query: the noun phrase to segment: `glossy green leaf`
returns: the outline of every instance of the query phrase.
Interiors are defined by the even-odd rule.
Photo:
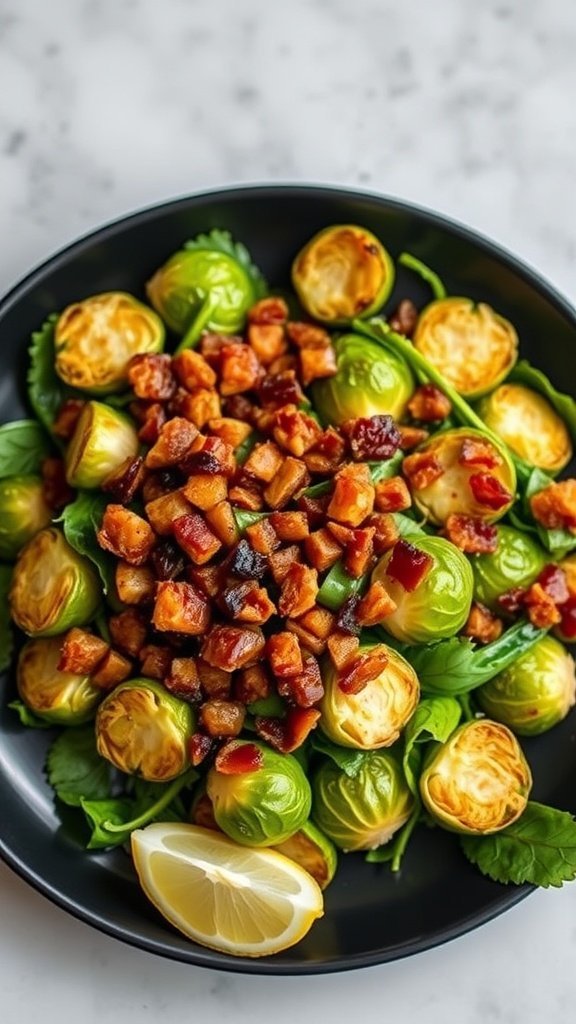
[[[40,474],[43,460],[53,453],[53,448],[42,426],[35,420],[25,419],[4,424],[0,428],[0,479],[11,476],[20,476],[30,474]]]
[[[52,745],[48,753],[46,767],[48,780],[60,800],[71,806],[80,806],[82,799],[101,800],[106,798],[110,792],[112,773],[111,765],[98,754],[93,724],[85,727],[68,729],[61,734]]]

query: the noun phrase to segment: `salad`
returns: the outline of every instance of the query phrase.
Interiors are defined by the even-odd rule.
[[[448,829],[477,869],[500,883],[559,885],[576,877],[576,824],[569,813],[531,801],[532,773],[521,739],[548,731],[569,714],[576,700],[576,667],[566,645],[576,642],[576,480],[566,476],[576,438],[576,403],[524,360],[514,324],[486,304],[449,294],[434,271],[406,252],[397,259],[430,284],[431,302],[419,311],[408,298],[388,310],[396,264],[382,241],[361,225],[329,225],[294,255],[291,292],[270,289],[245,248],[222,229],[186,242],[146,283],[146,302],[122,291],[86,296],[48,318],[31,339],[28,381],[32,418],[0,426],[1,668],[13,665],[17,691],[9,703],[26,728],[57,728],[45,769],[57,801],[75,808],[86,824],[87,849],[127,848],[145,892],[172,924],[199,942],[238,956],[271,954],[298,941],[318,917],[341,854],[355,854],[398,871],[413,833],[423,825]]]

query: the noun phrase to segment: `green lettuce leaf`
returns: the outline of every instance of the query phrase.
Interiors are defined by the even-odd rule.
[[[364,756],[362,751],[355,749],[347,748],[339,746],[333,743],[321,733],[316,731],[310,737],[313,750],[329,758],[349,777],[354,777],[359,770]]]
[[[151,783],[136,779],[132,796],[100,800],[81,799],[80,804],[92,829],[91,835],[88,845],[88,849],[101,849],[124,844],[135,829],[140,828],[154,820],[171,821],[186,821],[185,807],[179,797],[181,791],[195,781],[199,773],[191,769],[169,783]]]
[[[29,400],[37,417],[50,434],[58,411],[65,399],[72,396],[79,397],[79,393],[70,388],[57,376],[55,366],[54,330],[59,315],[55,313],[49,316],[39,330],[33,333],[29,353],[29,367],[27,379]]]

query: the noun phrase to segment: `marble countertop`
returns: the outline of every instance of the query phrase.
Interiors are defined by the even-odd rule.
[[[572,199],[576,171],[576,11],[571,0],[543,4],[535,0],[441,0],[403,4],[379,0],[296,0],[284,5],[259,0],[50,0],[0,0],[0,291],[66,242],[101,223],[152,202],[218,185],[250,181],[309,181],[361,186],[433,207],[488,234],[527,260],[576,302],[576,208]],[[338,1024],[353,1017],[428,1022],[559,1024],[570,1017],[576,998],[576,886],[535,894],[500,918],[450,944],[398,963],[344,975],[290,979],[226,975],[169,962],[124,946],[62,913],[0,864],[0,1017],[5,1024],[37,1019],[53,1024],[65,1013],[88,1024],[162,1019],[168,1023],[215,1014],[221,1022],[310,1021],[327,1014]]]

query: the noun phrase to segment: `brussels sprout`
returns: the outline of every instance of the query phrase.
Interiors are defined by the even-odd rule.
[[[66,479],[71,486],[81,488],[93,488],[100,487],[104,481],[128,459],[136,456],[139,446],[138,436],[134,425],[130,418],[120,411],[97,401],[89,401],[83,408],[65,455]]]
[[[20,476],[10,476],[0,480],[0,558],[8,560],[14,559],[23,546],[40,530],[50,523],[53,512],[45,501],[42,478],[34,475],[22,475]]]
[[[503,609],[497,598],[513,588],[529,586],[537,577],[546,564],[549,558],[533,536],[509,526],[501,524],[498,528],[498,545],[495,552],[488,554],[475,554],[470,556],[474,580],[474,597],[493,611],[503,614]]]
[[[189,741],[195,726],[194,714],[190,705],[170,694],[160,682],[145,678],[137,678],[120,684],[108,695],[99,707],[96,719],[96,736],[98,752],[122,772],[133,774],[151,782],[166,782],[182,774],[189,766]]]
[[[513,504],[516,486],[516,472],[508,452],[479,431],[467,427],[446,430],[438,433],[418,448],[417,454],[425,453],[437,462],[442,472],[426,486],[416,486],[414,480],[410,480],[413,499],[418,509],[432,522],[439,525],[444,523],[451,514],[463,514],[481,518],[488,522],[493,522],[504,516]],[[495,481],[496,488],[503,488],[502,494],[489,495],[483,500],[472,490],[479,478],[487,478]],[[466,462],[465,447],[482,445],[487,454],[485,463]],[[409,461],[405,468],[409,476]]]
[[[515,383],[503,383],[479,403],[478,413],[490,429],[494,431],[516,454],[534,466],[556,474],[566,466],[572,457],[573,450],[570,433],[567,426],[546,398],[528,387]]]
[[[337,372],[334,376],[316,381],[311,387],[314,407],[326,424],[338,425],[351,418],[368,417],[378,414],[389,414],[397,419],[402,416],[414,389],[414,379],[410,370],[402,358],[371,341],[356,334],[345,334],[335,340],[334,345],[337,361]]]
[[[39,532],[22,549],[15,564],[9,596],[12,617],[17,626],[31,636],[53,636],[64,632],[73,626],[83,626],[92,619],[100,604],[101,592],[97,577],[89,562],[72,548],[58,529],[50,527]]]
[[[412,644],[428,643],[453,636],[462,628],[468,617],[472,600],[473,582],[472,570],[466,556],[447,539],[437,536],[419,536],[411,538],[414,547],[433,558],[433,563],[427,574],[413,592],[406,590],[400,581],[388,575],[387,569],[394,550],[387,552],[376,565],[371,580],[380,580],[396,604],[396,609],[382,620],[381,626],[398,640]]]
[[[544,636],[533,648],[520,657],[508,668],[475,691],[482,710],[489,716],[506,725],[519,735],[535,735],[545,732],[564,719],[576,701],[576,675],[574,661],[559,641],[550,636]]]
[[[327,660],[322,671],[325,694],[319,706],[321,711],[320,728],[332,741],[342,746],[367,750],[390,746],[395,742],[414,711],[419,700],[420,690],[417,676],[410,664],[398,653],[387,646],[386,651],[388,662],[384,670],[377,678],[370,681],[358,693],[344,693],[338,684],[338,675],[332,663]],[[356,657],[363,655],[370,647],[361,647]]]
[[[486,719],[468,721],[456,730],[446,743],[435,748],[421,775],[420,791],[423,802],[432,817],[446,829],[460,833],[481,835],[499,831],[519,818],[525,809],[532,784],[530,769],[517,740],[511,731],[503,724]]]
[[[103,696],[103,691],[91,683],[89,676],[60,671],[58,667],[61,645],[61,637],[48,637],[29,640],[20,651],[17,667],[17,687],[21,699],[32,712],[47,722],[64,726],[79,725],[93,718],[96,708]]]
[[[240,844],[254,846],[275,846],[283,842],[300,829],[309,817],[311,804],[310,786],[302,768],[295,757],[274,752],[263,744],[250,741],[250,746],[256,746],[262,755],[262,765],[258,770],[240,774],[225,774],[212,767],[207,775],[207,793],[212,801],[215,820],[219,827],[231,838]]]
[[[408,819],[413,807],[414,799],[405,780],[400,766],[392,754],[379,751],[369,751],[362,755],[361,764],[354,775],[348,775],[332,761],[326,761],[318,770],[313,780],[313,819],[337,846],[344,851],[369,850],[385,844]]]
[[[469,398],[480,397],[500,383],[511,370],[517,360],[518,338],[515,329],[510,322],[498,314],[487,304],[473,302],[470,298],[452,297],[432,302],[421,313],[415,330],[413,344],[462,396]]]
[[[292,281],[301,303],[308,314],[319,321],[336,325],[344,325],[355,317],[367,317],[373,315],[384,304],[392,289],[394,281],[394,267],[390,256],[377,237],[364,228],[354,225],[335,225],[322,230],[312,238],[298,254],[292,266]]]
[[[333,879],[337,866],[337,852],[331,840],[314,825],[312,821],[307,821],[295,834],[273,849],[294,861],[309,872],[319,885],[321,889],[325,889]]]
[[[89,297],[67,307],[57,320],[54,336],[56,370],[60,378],[70,386],[95,394],[102,395],[120,391],[128,386],[127,366],[132,356],[139,353],[155,353],[162,350],[165,337],[165,327],[155,312],[129,294],[121,292],[109,292]]]

